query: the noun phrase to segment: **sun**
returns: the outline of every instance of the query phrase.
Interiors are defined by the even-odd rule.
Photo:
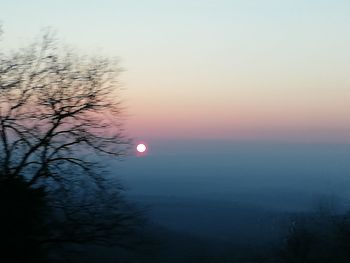
[[[144,153],[147,149],[147,148],[145,144],[141,143],[142,144],[138,144],[136,148],[136,150],[140,153]]]

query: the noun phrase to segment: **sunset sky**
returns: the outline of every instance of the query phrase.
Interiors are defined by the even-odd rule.
[[[123,95],[128,111],[127,129],[131,135],[144,140],[157,138],[166,139],[195,139],[268,140],[314,142],[350,142],[350,15],[350,1],[342,0],[199,0],[176,0],[123,1],[113,0],[74,0],[48,1],[2,0],[0,6],[0,17],[4,32],[1,45],[6,48],[24,45],[38,35],[43,28],[49,26],[56,30],[60,39],[81,51],[109,56],[118,56],[125,71],[121,76],[124,88]]]

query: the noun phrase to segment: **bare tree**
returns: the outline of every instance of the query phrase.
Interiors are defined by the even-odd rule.
[[[50,36],[45,34],[40,44],[33,44],[29,48],[20,50],[7,56],[1,54],[0,67],[0,108],[1,164],[3,173],[2,177],[24,177],[30,186],[48,178],[61,182],[67,175],[62,171],[68,166],[89,173],[94,163],[93,158],[87,158],[83,156],[91,156],[91,149],[95,153],[119,157],[125,153],[125,146],[129,143],[122,134],[120,123],[121,117],[121,110],[117,78],[119,69],[114,62],[105,58],[94,58],[80,57],[70,52],[59,50]]]
[[[124,136],[122,125],[123,118],[118,79],[119,68],[116,61],[107,58],[80,56],[75,52],[59,48],[54,38],[48,33],[43,36],[40,41],[11,53],[0,53],[0,184],[10,181],[18,181],[29,189],[44,189],[46,196],[46,203],[50,210],[46,210],[46,222],[50,229],[50,235],[40,239],[41,243],[84,243],[93,242],[103,244],[113,241],[121,245],[121,241],[115,237],[128,234],[135,224],[135,213],[121,198],[119,185],[107,186],[105,173],[100,156],[118,158],[125,155],[130,141]]]

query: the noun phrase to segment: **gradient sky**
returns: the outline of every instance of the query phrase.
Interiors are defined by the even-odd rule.
[[[141,139],[160,138],[166,139],[183,138],[250,140],[315,141],[329,141],[350,142],[350,35],[348,31],[350,26],[350,1],[344,0],[215,0],[140,1],[98,0],[66,0],[54,1],[0,0],[0,18],[5,32],[1,45],[8,47],[23,45],[40,33],[40,29],[50,26],[56,29],[61,39],[81,51],[120,57],[122,67],[126,69],[121,78],[126,89],[123,94],[129,115],[127,127],[131,135]]]

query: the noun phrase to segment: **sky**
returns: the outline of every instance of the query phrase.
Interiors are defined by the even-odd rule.
[[[23,46],[39,34],[42,29],[49,26],[55,29],[59,39],[83,52],[119,58],[121,66],[125,69],[121,76],[124,90],[122,95],[128,114],[126,127],[130,135],[141,140],[156,139],[212,139],[265,141],[332,142],[350,142],[350,35],[348,31],[350,24],[350,2],[345,0],[215,0],[179,0],[175,1],[159,0],[138,1],[100,0],[64,0],[58,1],[30,0],[0,0],[0,20],[3,26],[2,46],[9,47]]]

